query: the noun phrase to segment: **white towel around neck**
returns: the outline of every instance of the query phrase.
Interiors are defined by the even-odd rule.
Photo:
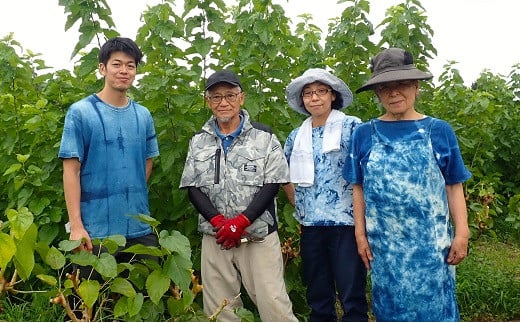
[[[308,117],[302,124],[296,135],[293,148],[290,159],[290,177],[292,182],[301,186],[306,187],[312,186],[314,182],[314,163],[312,137],[312,117]],[[324,154],[332,151],[336,151],[340,149],[343,122],[346,117],[345,114],[333,108],[326,121],[324,129],[322,148]]]

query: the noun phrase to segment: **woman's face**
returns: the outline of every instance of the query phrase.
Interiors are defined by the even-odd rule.
[[[317,81],[306,85],[302,91],[302,99],[306,110],[310,113],[312,117],[324,117],[329,115],[332,108],[332,103],[336,98],[335,94],[331,87],[323,83]]]
[[[402,80],[404,81],[389,82],[375,85],[374,90],[377,96],[385,109],[387,114],[399,116],[406,118],[406,116],[415,113],[414,105],[416,97],[419,92],[418,80]]]

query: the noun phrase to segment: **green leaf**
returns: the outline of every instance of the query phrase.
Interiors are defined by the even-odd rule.
[[[17,157],[17,161],[23,164],[24,163],[27,161],[30,156],[30,154],[24,154],[26,155],[18,154],[15,156]]]
[[[134,218],[148,224],[153,227],[156,227],[161,223],[158,221],[154,218],[148,215],[144,214],[139,214],[132,217]]]
[[[11,233],[15,238],[20,239],[24,236],[26,231],[33,222],[34,218],[32,213],[25,207],[23,207],[18,210],[11,209],[7,210],[7,216],[10,222],[11,228]]]
[[[102,243],[105,244],[110,241],[111,242],[112,242],[119,246],[125,246],[127,241],[126,240],[125,236],[121,235],[114,235],[107,237],[102,240]]]
[[[137,294],[131,283],[127,280],[123,278],[119,277],[117,277],[111,282],[110,287],[111,291],[117,293],[121,294],[128,297],[133,297]]]
[[[184,291],[188,291],[191,281],[191,274],[192,262],[179,255],[175,254],[173,255],[169,255],[163,267],[163,272]]]
[[[3,176],[9,175],[10,174],[16,172],[22,168],[22,164],[18,164],[18,163],[16,164],[11,164],[9,168],[4,172]]]
[[[64,265],[65,267],[66,260],[65,256],[56,248],[54,246],[49,249],[49,250],[46,255],[45,259],[45,263],[49,265],[52,269],[56,269],[54,270],[61,269]]]
[[[44,209],[45,207],[49,206],[51,202],[48,198],[44,197],[43,198],[39,198],[31,200],[29,204],[29,207],[32,211],[34,215],[40,215]]]
[[[36,275],[36,277],[45,283],[51,286],[56,286],[57,284],[57,279],[53,276],[43,274],[40,274]]]
[[[92,266],[98,261],[98,257],[95,255],[91,253],[84,250],[80,250],[82,251],[68,255],[69,258],[72,263],[77,264],[81,266]]]
[[[93,264],[94,269],[104,277],[113,278],[117,276],[117,262],[114,256],[106,253],[102,253],[97,261]]]
[[[20,209],[26,205],[28,200],[33,196],[33,188],[23,187],[18,194],[18,196],[17,205]]]
[[[74,288],[74,282],[70,279],[66,279],[63,284],[63,285],[66,289],[70,289]]]
[[[128,312],[130,317],[137,315],[140,311],[143,305],[144,301],[144,295],[141,293],[137,293],[134,298],[129,298],[127,302],[128,306]]]
[[[20,276],[24,280],[28,280],[35,265],[34,254],[36,243],[38,231],[36,225],[33,223],[26,232],[24,236],[21,240],[16,241],[17,246],[15,255],[14,260],[15,266]]]
[[[182,256],[189,259],[191,256],[191,248],[190,243],[187,237],[183,235],[179,232],[174,230],[173,229],[170,235],[166,230],[160,231],[159,240],[159,244],[164,248],[172,252],[177,252]]]
[[[26,181],[25,182],[25,177],[17,176],[14,179],[14,186],[16,191],[17,191],[24,185]]]
[[[125,246],[126,242],[126,238],[124,236],[120,235],[115,235],[103,239],[102,242],[103,246],[107,249],[108,253],[113,254],[118,250],[120,246]]]
[[[240,308],[235,309],[235,314],[240,318],[241,322],[254,322],[256,321],[253,313],[250,311],[244,308],[240,307]]]
[[[120,298],[119,298],[114,307],[114,317],[120,317],[128,313],[128,307],[127,302],[128,304],[128,298],[124,296]]]
[[[182,293],[182,296],[180,300],[175,299],[174,297],[169,297],[167,300],[167,305],[169,314],[174,317],[181,315],[186,312],[186,310],[193,302],[195,297],[193,293],[189,292],[185,293]]]
[[[141,254],[155,256],[159,256],[159,257],[163,255],[163,252],[158,248],[154,246],[146,246],[141,244],[137,244],[123,250],[123,252],[138,254]]]
[[[59,233],[60,226],[56,225],[56,223],[50,222],[52,223],[41,224],[39,227],[39,240],[50,245],[58,235]]]
[[[61,240],[58,245],[59,249],[65,252],[69,252],[75,249],[80,246],[81,242],[81,240]]]
[[[166,276],[160,271],[156,270],[151,273],[147,278],[146,283],[146,289],[151,300],[154,304],[158,304],[161,298],[168,289],[170,285],[170,279]]]
[[[11,260],[15,254],[16,252],[16,246],[12,237],[5,233],[1,232],[0,233],[0,268],[2,269],[6,267],[7,265]]]
[[[100,287],[100,283],[96,280],[85,280],[83,281],[82,281],[78,289],[78,293],[79,295],[83,300],[88,307],[92,307],[96,301],[99,295]]]

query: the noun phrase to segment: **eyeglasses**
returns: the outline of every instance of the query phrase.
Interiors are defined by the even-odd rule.
[[[406,81],[394,82],[379,84],[374,87],[377,92],[387,94],[395,90],[404,90],[410,87],[416,83],[413,81],[408,80]]]
[[[225,98],[227,102],[235,102],[237,99],[238,95],[239,95],[243,92],[238,92],[240,93],[229,93],[225,95],[220,95],[208,96],[208,99],[213,103],[219,103]]]
[[[305,90],[302,93],[302,97],[309,98],[310,98],[315,94],[319,97],[325,96],[328,92],[332,91],[332,89],[322,89],[324,88],[316,90],[315,91]]]

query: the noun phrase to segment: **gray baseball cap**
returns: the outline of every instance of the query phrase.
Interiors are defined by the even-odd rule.
[[[221,70],[216,72],[209,76],[206,83],[205,90],[206,91],[212,86],[222,82],[230,84],[234,86],[239,86],[242,90],[242,86],[240,81],[237,75],[233,72],[229,70]]]

